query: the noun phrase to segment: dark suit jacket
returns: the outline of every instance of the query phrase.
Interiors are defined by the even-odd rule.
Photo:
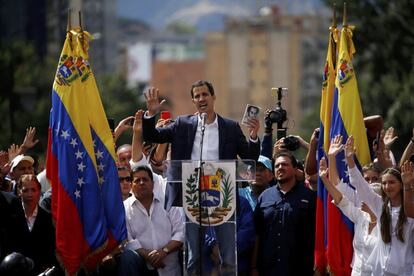
[[[21,202],[19,199],[10,193],[0,191],[0,261],[7,255],[15,251],[23,254],[27,239],[28,236],[25,230],[27,226],[25,217]]]
[[[197,116],[193,115],[179,116],[174,123],[164,128],[155,128],[155,117],[143,119],[143,137],[145,141],[160,143],[171,143],[171,160],[190,160],[194,141],[195,134],[197,129],[198,121]],[[239,124],[235,121],[221,117],[217,114],[218,118],[219,138],[219,160],[226,160],[237,159],[237,155],[242,159],[250,159],[257,160],[260,153],[260,142],[255,142],[247,141],[241,129]],[[170,183],[167,185],[166,198],[166,205],[167,209],[171,206],[182,206],[182,200],[181,185],[178,183]]]
[[[55,229],[52,222],[52,218],[50,213],[49,213],[39,206],[38,207],[38,213],[35,220],[32,231],[30,232],[26,224],[26,233],[29,238],[27,242],[25,251],[25,255],[33,260],[35,265],[34,271],[36,275],[42,272],[47,268],[52,267],[53,265],[57,266],[57,262],[55,256]]]

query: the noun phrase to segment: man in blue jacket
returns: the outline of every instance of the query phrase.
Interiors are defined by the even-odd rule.
[[[160,143],[171,143],[171,160],[199,160],[200,156],[201,132],[201,114],[206,113],[206,118],[205,131],[203,145],[203,160],[226,160],[237,159],[237,155],[242,159],[250,159],[257,160],[260,152],[260,143],[257,134],[260,124],[258,120],[254,118],[249,120],[247,124],[249,132],[249,140],[247,141],[241,129],[239,124],[235,121],[222,117],[215,112],[215,103],[216,97],[214,89],[211,83],[207,81],[201,80],[194,83],[191,88],[191,93],[192,101],[199,115],[191,115],[179,116],[174,123],[163,128],[155,128],[155,115],[160,111],[165,100],[160,102],[158,89],[150,88],[145,94],[148,112],[144,115],[143,124],[143,137],[145,141]],[[182,201],[181,187],[180,183],[170,183],[167,185],[166,198],[166,208],[168,209],[172,206],[182,206]]]

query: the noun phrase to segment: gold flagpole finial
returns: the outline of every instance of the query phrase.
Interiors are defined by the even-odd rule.
[[[347,25],[347,7],[346,2],[344,2],[343,11],[343,26],[346,27]]]
[[[71,29],[71,10],[72,9],[68,8],[67,13],[67,31],[68,33]]]
[[[337,27],[336,12],[336,3],[333,3],[333,14],[332,23],[332,27],[335,27],[333,28]]]

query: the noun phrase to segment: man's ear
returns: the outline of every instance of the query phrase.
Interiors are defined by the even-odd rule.
[[[214,101],[215,99],[216,101],[216,95],[215,94],[212,96]]]

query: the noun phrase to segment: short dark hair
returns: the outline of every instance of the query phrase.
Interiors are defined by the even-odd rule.
[[[140,165],[142,166],[139,166],[133,169],[131,174],[133,177],[133,174],[140,171],[144,171],[147,172],[147,173],[150,178],[152,182],[153,180],[153,175],[152,171],[149,167],[145,165]]]
[[[275,163],[277,161],[275,160],[279,157],[286,157],[290,159],[291,161],[291,163],[294,168],[298,168],[298,162],[294,155],[287,151],[282,151],[275,155],[274,160]]]
[[[204,80],[200,80],[193,83],[190,91],[192,99],[193,97],[194,99],[193,89],[196,87],[207,86],[207,87],[209,91],[212,96],[215,94],[214,89],[214,88],[211,82]]]

